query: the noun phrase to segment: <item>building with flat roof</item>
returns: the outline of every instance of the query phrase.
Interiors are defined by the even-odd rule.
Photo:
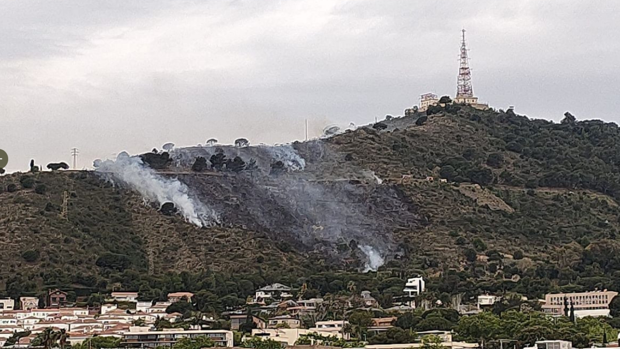
[[[614,297],[618,296],[618,292],[603,290],[605,291],[597,291],[577,293],[546,294],[542,308],[543,312],[555,316],[564,315],[565,298],[569,308],[574,305],[575,317],[579,318],[589,316],[609,316],[610,312],[609,305]]]
[[[0,299],[0,312],[10,311],[14,310],[15,301],[13,299],[9,298],[3,298],[5,299]]]
[[[142,328],[131,328],[129,332],[124,333],[121,342],[121,347],[134,348],[142,348],[171,347],[179,340],[183,338],[188,338],[193,339],[205,336],[215,342],[216,346],[225,347],[233,347],[233,332],[226,330],[194,330],[172,329],[166,329],[162,331],[147,331]]]

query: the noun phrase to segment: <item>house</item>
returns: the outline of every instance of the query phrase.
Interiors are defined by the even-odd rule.
[[[614,297],[619,293],[612,291],[605,290],[599,291],[576,293],[546,294],[542,308],[543,312],[555,316],[563,315],[565,306],[569,308],[573,305],[575,317],[579,318],[589,316],[597,317],[600,316],[609,316],[610,312],[609,305]]]
[[[148,310],[148,309],[152,307],[153,303],[152,301],[137,301],[136,306],[136,312],[145,312],[145,314]]]
[[[492,295],[479,295],[477,298],[477,305],[478,309],[480,309],[492,307],[499,298],[499,297]]]
[[[265,340],[270,339],[280,343],[285,346],[293,346],[301,336],[314,333],[325,337],[334,336],[338,338],[342,338],[342,334],[338,332],[336,333],[319,331],[311,329],[292,329],[280,328],[278,329],[252,329],[252,338],[257,338]],[[319,345],[313,348],[321,348]],[[322,348],[331,348],[322,346]],[[248,337],[244,340],[250,339]]]
[[[39,299],[36,297],[20,297],[20,306],[21,310],[27,310],[34,309],[38,308],[39,304]]]
[[[309,329],[310,331],[317,332],[321,332],[328,333],[334,335],[340,333],[342,334],[344,339],[348,340],[350,339],[350,335],[344,332],[344,327],[350,323],[345,320],[331,320],[329,321],[318,321],[315,323],[315,327]]]
[[[267,299],[280,300],[278,299],[292,298],[292,293],[291,295],[292,288],[282,284],[278,283],[273,283],[275,284],[270,285],[260,288],[255,292],[254,303],[262,303]]]
[[[408,279],[403,290],[404,293],[409,297],[414,297],[420,295],[425,289],[425,283],[424,279],[420,276],[416,276],[418,277],[410,278]]]
[[[53,289],[55,290],[49,290],[46,298],[46,307],[49,308],[58,308],[66,306],[67,300],[67,293],[58,289]]]
[[[115,304],[102,304],[101,307],[100,313],[103,315],[111,312],[115,310],[117,310],[118,306]]]
[[[394,327],[394,323],[396,322],[397,318],[398,317],[386,317],[384,318],[372,318],[372,326],[368,327],[368,332],[374,333],[375,334],[383,332],[385,332],[390,328]]]
[[[151,331],[142,327],[142,328],[131,327],[129,331],[123,334],[120,347],[129,348],[154,348],[162,346],[173,346],[180,338],[194,338],[206,336],[215,342],[216,346],[227,347],[233,347],[233,332],[226,330],[186,330],[174,328],[161,331]]]
[[[371,296],[371,292],[366,290],[365,290],[361,292],[362,301],[365,307],[376,307],[379,305],[378,304],[377,300],[373,297]]]
[[[17,319],[12,316],[0,315],[0,327],[11,326],[17,326],[18,321],[17,320]]]
[[[239,330],[241,326],[242,325],[248,322],[248,315],[246,314],[233,314],[235,315],[230,315],[231,326],[231,330]],[[252,315],[251,317],[252,321],[256,326],[257,329],[262,329],[266,328],[266,326],[265,321],[257,317]]]
[[[534,345],[531,347],[526,347],[523,349],[572,349],[572,342],[568,341],[558,340],[544,340],[540,341],[536,341]]]
[[[439,99],[437,95],[433,93],[427,93],[420,96],[420,107],[415,111],[424,112],[431,106],[436,105],[437,105],[439,101]]]
[[[272,318],[268,320],[268,328],[290,328],[294,329],[299,328],[301,324],[300,320],[291,316],[287,315],[283,315],[281,316],[277,316]]]
[[[0,313],[7,311],[11,311],[14,310],[15,301],[13,299],[9,298],[3,298],[5,299],[0,299]]]
[[[189,292],[174,292],[176,293],[171,293],[167,294],[168,302],[173,303],[183,300],[186,300],[187,302],[191,302],[191,300],[194,295],[193,293]]]
[[[112,291],[111,296],[115,301],[126,302],[137,302],[138,294],[138,292],[113,292]]]

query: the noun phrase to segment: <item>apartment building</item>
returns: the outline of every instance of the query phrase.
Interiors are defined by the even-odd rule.
[[[578,293],[547,294],[542,306],[543,312],[557,316],[564,315],[565,303],[565,299],[570,309],[571,303],[574,308],[575,317],[579,318],[589,316],[609,316],[610,312],[609,305],[614,297],[619,293],[612,291],[604,290],[602,291],[597,291]]]

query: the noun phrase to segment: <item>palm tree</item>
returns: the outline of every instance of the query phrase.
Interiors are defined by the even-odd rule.
[[[67,342],[68,337],[69,339],[69,334],[67,333],[65,329],[61,329],[57,334],[58,342],[59,340],[60,349],[64,349]]]

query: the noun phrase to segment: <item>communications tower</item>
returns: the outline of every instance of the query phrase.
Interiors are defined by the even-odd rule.
[[[456,98],[473,98],[473,89],[471,79],[471,71],[469,67],[468,58],[468,51],[466,47],[465,34],[465,29],[462,30],[462,41],[460,51],[460,61],[459,72],[457,82],[457,91]]]

